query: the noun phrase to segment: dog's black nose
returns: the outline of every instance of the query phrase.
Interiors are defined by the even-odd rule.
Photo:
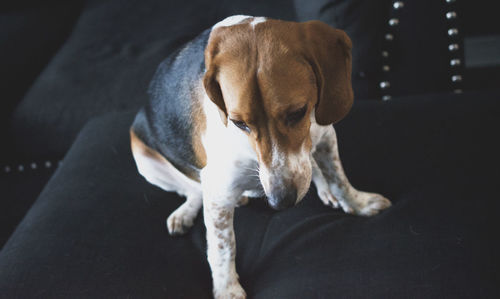
[[[280,188],[272,191],[268,199],[269,204],[273,209],[277,210],[281,210],[294,206],[297,200],[297,190],[294,188]]]

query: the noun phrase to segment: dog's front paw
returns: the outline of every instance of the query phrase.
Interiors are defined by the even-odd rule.
[[[246,294],[244,290],[240,284],[238,283],[233,283],[227,287],[214,289],[214,298],[217,299],[244,299],[246,298]]]
[[[345,212],[348,213],[363,216],[370,216],[378,214],[380,211],[385,209],[391,206],[391,202],[386,198],[380,194],[372,193],[357,191],[351,195],[347,198],[340,200],[340,204]]]
[[[336,209],[337,208],[339,208],[339,203],[335,197],[334,196],[328,189],[323,189],[325,190],[318,190],[318,195],[321,201],[326,205]]]
[[[324,185],[319,183],[316,183],[316,187],[318,196],[320,199],[324,204],[333,208],[339,208],[339,203],[335,196],[332,194],[327,184]]]
[[[193,226],[196,215],[193,215],[186,210],[179,208],[172,213],[167,219],[167,227],[170,235],[175,236],[183,235]]]

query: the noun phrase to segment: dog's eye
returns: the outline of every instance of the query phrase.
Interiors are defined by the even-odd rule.
[[[231,120],[234,124],[235,126],[244,131],[248,133],[250,133],[250,129],[246,124],[246,123],[242,121],[232,120]]]
[[[305,107],[300,108],[300,109],[290,113],[286,116],[286,121],[287,125],[293,125],[297,123],[301,120],[303,119],[307,110],[307,105],[303,106]]]

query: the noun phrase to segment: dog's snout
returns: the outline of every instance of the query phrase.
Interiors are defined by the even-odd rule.
[[[284,187],[277,188],[271,192],[271,193],[268,197],[268,201],[270,205],[273,209],[280,210],[294,206],[297,200],[297,190],[292,187],[286,187],[282,186]]]

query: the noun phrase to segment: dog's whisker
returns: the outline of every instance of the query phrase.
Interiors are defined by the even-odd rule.
[[[259,167],[255,168],[247,167],[242,167],[245,169],[253,170],[257,170],[258,168]]]
[[[243,169],[252,171],[258,173],[259,173],[259,169],[256,169],[243,167]]]

